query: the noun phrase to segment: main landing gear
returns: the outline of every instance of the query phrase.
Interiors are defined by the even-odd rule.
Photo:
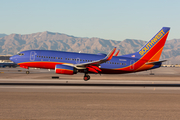
[[[84,81],[88,81],[90,78],[90,77],[86,72],[84,76]]]

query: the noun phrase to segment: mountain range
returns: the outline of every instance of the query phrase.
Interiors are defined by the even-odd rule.
[[[0,38],[1,38],[3,37],[8,35],[4,34],[0,34]]]
[[[78,52],[80,51],[83,53],[95,53],[93,54],[100,53],[107,53],[115,47],[116,47],[121,50],[120,51],[119,55],[122,55],[132,53],[138,51],[147,41],[131,39],[126,39],[122,41],[110,40],[103,39],[99,38],[88,38],[76,37],[60,33],[56,33],[45,31],[46,32],[41,32],[23,35],[19,34],[12,34],[8,35],[4,34],[0,34],[0,54],[3,55],[12,55],[16,54],[21,51],[33,49],[49,50],[68,51]],[[170,60],[168,64],[180,64],[180,39],[173,39],[171,40],[167,40],[161,56],[161,59],[166,59]]]

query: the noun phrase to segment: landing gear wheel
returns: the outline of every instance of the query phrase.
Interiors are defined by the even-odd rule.
[[[89,75],[85,75],[84,77],[84,81],[88,81],[90,78],[90,76]]]
[[[31,72],[27,71],[26,70],[26,74],[29,74]]]
[[[90,77],[88,74],[88,77],[87,75],[89,81]]]

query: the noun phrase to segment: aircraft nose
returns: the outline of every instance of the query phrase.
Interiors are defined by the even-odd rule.
[[[14,62],[14,58],[16,57],[13,56],[9,58],[10,60]]]

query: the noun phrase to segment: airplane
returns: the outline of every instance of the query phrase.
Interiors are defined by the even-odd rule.
[[[168,27],[163,27],[157,34],[138,51],[134,53],[129,54],[120,56],[113,56],[116,50],[116,47],[113,48],[108,55],[104,54],[89,54],[85,53],[67,52],[62,51],[44,50],[28,50],[20,52],[16,55],[10,57],[10,60],[19,65],[23,68],[28,69],[31,67],[35,68],[54,69],[55,69],[55,73],[59,74],[63,74],[70,75],[76,74],[79,72],[84,73],[84,80],[87,81],[91,78],[89,74],[122,74],[143,71],[158,68],[161,66],[162,62],[166,61],[167,60],[163,60],[159,61],[162,51],[169,33],[170,28]],[[29,71],[26,71],[27,74],[29,74]]]

